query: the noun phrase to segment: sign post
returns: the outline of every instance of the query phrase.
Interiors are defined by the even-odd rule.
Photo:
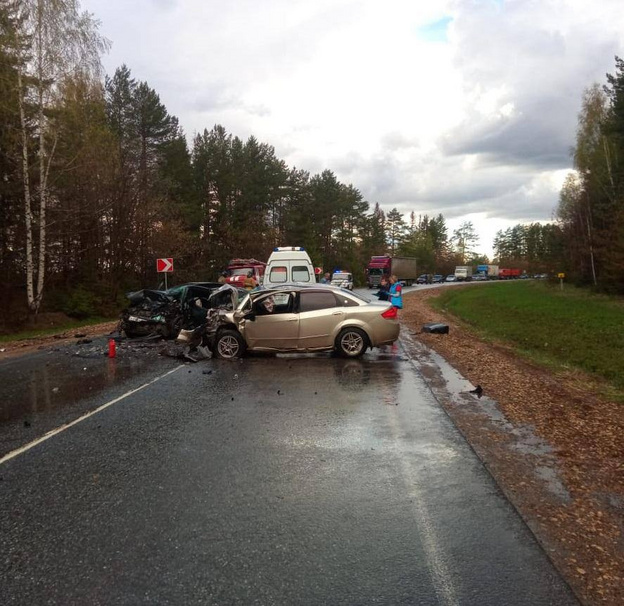
[[[157,270],[158,273],[165,273],[165,290],[169,289],[168,288],[167,278],[167,274],[174,271],[173,266],[173,258],[160,258],[156,260]]]
[[[560,280],[560,288],[563,292],[563,281],[565,277],[565,273],[561,272],[562,273],[558,273],[558,277]]]

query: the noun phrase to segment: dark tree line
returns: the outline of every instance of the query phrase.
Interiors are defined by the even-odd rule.
[[[0,0],[0,269],[3,322],[14,327],[17,319],[35,316],[42,310],[57,310],[79,316],[118,311],[127,289],[158,285],[155,260],[160,257],[175,257],[174,282],[214,279],[230,258],[243,256],[267,259],[275,245],[305,245],[315,264],[329,270],[337,266],[350,270],[361,280],[370,255],[399,252],[419,257],[426,266],[446,254],[446,230],[442,216],[420,218],[407,226],[396,208],[386,215],[376,203],[371,207],[354,185],[341,183],[330,169],[314,175],[288,165],[276,155],[273,147],[252,137],[244,141],[217,125],[194,136],[190,147],[183,130],[148,83],[136,80],[125,65],[103,80],[99,70],[99,53],[106,47],[91,16],[80,12],[78,0]]]
[[[556,213],[556,222],[549,224],[518,225],[497,234],[494,244],[495,253],[500,261],[536,271],[563,272],[577,284],[590,286],[602,292],[624,294],[624,60],[615,57],[615,74],[606,74],[607,84],[603,86],[595,84],[584,91],[573,153],[575,172],[569,175],[562,188]]]
[[[624,293],[624,60],[616,56],[615,61],[616,67],[615,74],[607,74],[607,84],[602,87],[595,85],[585,91],[578,125],[574,155],[574,165],[578,174],[569,177],[563,187],[557,212],[565,246],[564,260],[568,270],[579,284],[590,284],[605,292]]]

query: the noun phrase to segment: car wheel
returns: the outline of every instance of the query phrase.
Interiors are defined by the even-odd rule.
[[[358,328],[346,328],[341,331],[336,340],[336,347],[339,353],[345,357],[354,358],[363,355],[368,345],[368,338],[365,332]]]
[[[223,359],[232,359],[242,357],[245,350],[245,343],[241,335],[237,331],[228,329],[220,332],[217,337],[214,346],[214,353],[216,357]]]
[[[139,325],[138,327],[133,323],[122,321],[119,326],[119,332],[125,334],[126,337],[130,339],[139,338],[149,336],[154,333],[153,327],[148,327]]]
[[[177,338],[183,326],[183,322],[184,320],[182,316],[177,316],[165,325],[161,329],[162,334],[165,339],[173,339]]]

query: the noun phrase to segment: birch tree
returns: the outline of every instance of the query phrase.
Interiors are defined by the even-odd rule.
[[[83,77],[100,76],[100,54],[108,48],[108,42],[99,35],[97,21],[87,12],[80,12],[79,0],[23,0],[11,3],[18,14],[14,47],[19,55],[18,68],[18,97],[21,133],[22,161],[22,175],[24,194],[24,204],[27,300],[30,313],[37,315],[43,298],[46,268],[47,222],[46,215],[50,198],[50,176],[57,140],[54,119],[54,104],[63,80],[79,74]],[[33,150],[36,160],[32,163]]]

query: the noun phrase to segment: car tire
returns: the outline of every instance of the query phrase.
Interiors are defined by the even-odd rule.
[[[358,328],[352,327],[354,328],[346,328],[341,331],[336,340],[336,349],[341,356],[349,358],[356,358],[362,356],[365,352],[369,344],[368,337],[364,331]]]
[[[119,326],[119,332],[124,334],[127,338],[132,339],[150,336],[156,331],[151,327],[144,327],[146,326],[136,327],[133,323],[122,321]]]
[[[246,345],[241,335],[235,330],[227,329],[218,333],[218,334],[214,343],[213,352],[216,357],[223,359],[233,359],[242,357],[246,349]]]
[[[184,320],[182,316],[177,316],[172,320],[162,327],[161,332],[165,339],[176,339],[178,336],[183,326],[183,322]]]

